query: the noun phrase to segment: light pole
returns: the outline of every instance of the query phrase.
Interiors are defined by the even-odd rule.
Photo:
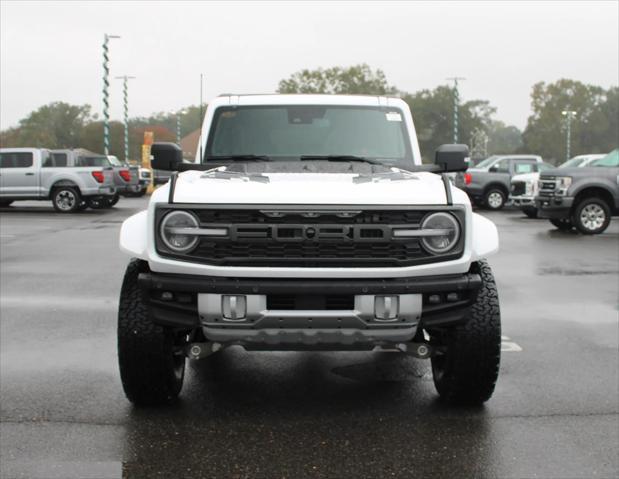
[[[565,110],[560,113],[566,118],[566,160],[569,160],[571,157],[571,124],[572,118],[576,117],[576,111],[569,110]]]
[[[121,36],[104,34],[103,51],[103,67],[104,71],[103,80],[103,112],[104,122],[103,126],[104,154],[109,155],[109,65],[108,44],[110,39],[117,39]]]
[[[129,152],[129,129],[128,120],[129,122],[128,113],[128,80],[136,78],[132,76],[125,75],[114,77],[117,79],[123,79],[123,101],[124,123],[124,161],[128,164]]]
[[[186,109],[182,109],[175,112],[176,116],[176,132],[177,144],[179,144],[180,146],[181,136],[181,115],[183,115],[187,112]]]
[[[453,80],[454,83],[453,94],[454,105],[453,110],[453,142],[454,144],[458,143],[458,110],[459,100],[458,81],[466,79],[463,77],[450,77],[446,80]]]

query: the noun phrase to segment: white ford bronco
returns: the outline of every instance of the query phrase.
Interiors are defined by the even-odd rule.
[[[491,398],[498,375],[501,337],[498,295],[492,272],[485,258],[499,249],[496,225],[472,211],[467,194],[452,186],[445,173],[466,170],[468,153],[466,145],[443,145],[437,150],[434,165],[423,165],[409,108],[401,99],[369,96],[303,95],[224,95],[209,103],[194,164],[182,162],[181,148],[168,142],[152,145],[152,168],[174,172],[166,185],[154,191],[147,210],[126,219],[120,233],[120,249],[132,256],[124,277],[120,297],[118,331],[120,373],[126,396],[136,404],[162,404],[177,398],[182,386],[186,359],[200,359],[234,344],[249,350],[391,351],[431,360],[435,386],[442,397],[451,402],[481,403]]]

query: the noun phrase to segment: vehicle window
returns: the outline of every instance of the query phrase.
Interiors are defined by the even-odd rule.
[[[123,166],[122,162],[115,156],[111,155],[108,155],[108,159],[111,165],[114,166]]]
[[[390,165],[403,164],[411,165],[413,161],[405,122],[401,111],[391,108],[330,105],[274,106],[219,107],[215,113],[205,153],[207,157],[239,155],[264,155],[276,160],[298,160],[302,156],[352,155],[378,160]]]
[[[539,163],[535,164],[536,171],[540,171],[539,172],[554,168],[555,168],[555,166],[551,164],[544,162],[543,163]]]
[[[516,174],[530,173],[534,171],[534,164],[530,162],[516,161],[514,166],[514,170]]]
[[[500,173],[508,173],[509,171],[509,160],[508,158],[504,158],[499,161],[493,165],[492,166],[493,171]]]
[[[482,161],[475,165],[475,168],[483,168],[489,166],[496,160],[497,156],[490,156],[490,157]]]
[[[33,154],[29,152],[14,152],[12,153],[0,153],[0,168],[25,168],[33,166]]]
[[[598,167],[619,167],[619,149],[616,149],[605,156],[591,163],[591,166]]]
[[[48,154],[47,155],[42,165],[44,167],[67,167],[67,153],[55,153],[53,152]]]
[[[76,161],[76,166],[87,167],[106,167],[111,165],[107,157],[101,156],[97,157],[93,157],[79,156]]]

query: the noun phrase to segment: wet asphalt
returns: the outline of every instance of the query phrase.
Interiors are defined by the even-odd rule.
[[[619,476],[619,358],[618,348],[619,220],[615,219],[605,234],[591,237],[554,230],[546,220],[529,220],[516,210],[484,214],[498,224],[502,251],[490,259],[499,285],[504,339],[501,371],[495,394],[483,408],[453,408],[438,402],[427,362],[389,353],[264,353],[230,349],[189,366],[180,401],[170,408],[136,409],[124,398],[117,368],[115,338],[117,299],[127,258],[117,250],[117,237],[122,220],[145,207],[147,199],[122,199],[114,210],[57,215],[47,203],[23,203],[0,210],[0,477],[40,478],[186,477],[255,478],[383,477],[440,478],[492,477],[509,478],[579,478]]]

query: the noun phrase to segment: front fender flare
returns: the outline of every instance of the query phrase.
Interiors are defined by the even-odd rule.
[[[472,262],[489,256],[495,253],[499,250],[499,242],[498,231],[495,224],[491,221],[479,214],[473,212],[472,217]]]
[[[147,260],[147,238],[148,226],[147,221],[149,213],[145,210],[138,213],[126,219],[121,226],[119,242],[121,251],[134,257]]]

